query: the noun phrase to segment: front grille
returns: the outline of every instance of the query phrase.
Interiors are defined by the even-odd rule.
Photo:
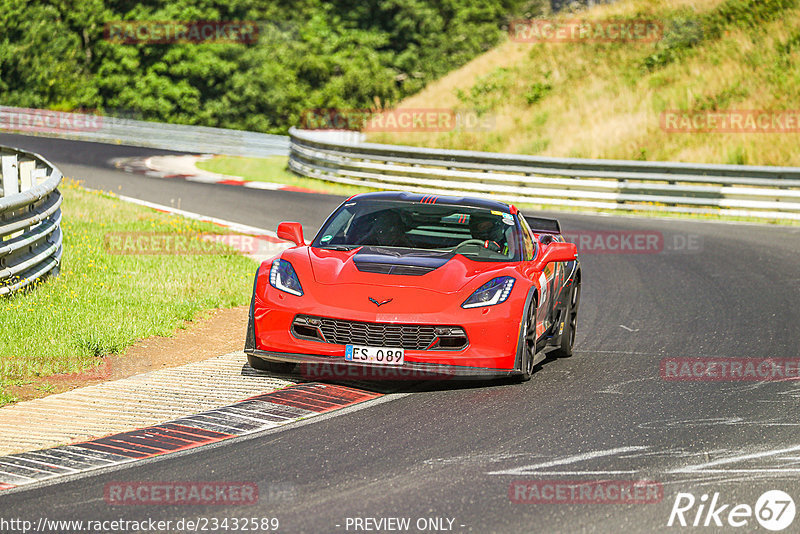
[[[328,343],[344,345],[348,344],[394,348],[403,348],[407,350],[459,350],[467,345],[466,333],[459,327],[446,327],[423,325],[410,325],[383,323],[370,323],[320,317],[297,316],[293,322],[292,331],[295,336],[306,339],[312,339]]]
[[[380,323],[369,323],[323,318],[320,327],[326,342],[338,344],[350,344],[399,348],[411,350],[426,350],[436,338],[433,326],[403,325]]]

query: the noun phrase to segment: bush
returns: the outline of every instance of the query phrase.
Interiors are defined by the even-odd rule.
[[[392,105],[495,45],[503,35],[502,26],[510,19],[534,8],[541,9],[543,2],[527,0],[410,0],[315,0],[264,2],[244,0],[238,2],[178,0],[174,2],[112,2],[108,0],[69,0],[47,4],[0,0],[0,98],[4,105],[63,109],[94,109],[160,121],[284,133],[298,123],[303,110],[334,107],[361,109]],[[259,22],[259,38],[256,44],[115,44],[104,39],[103,29],[107,22],[123,20],[185,21],[236,20]]]

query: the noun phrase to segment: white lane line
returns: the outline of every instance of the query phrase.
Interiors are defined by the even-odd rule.
[[[683,473],[722,474],[745,473],[800,473],[800,468],[753,468],[751,469],[695,469],[690,471],[674,470],[669,472],[670,474]]]
[[[230,446],[232,439],[224,439],[197,447],[192,447],[167,454],[161,454],[142,459],[124,457],[106,465],[97,465],[91,469],[72,474],[66,474],[48,478],[32,479],[8,473],[8,477],[18,477],[20,482],[13,483],[16,487],[4,490],[0,495],[15,493],[25,491],[29,489],[47,487],[77,480],[104,473],[114,472],[129,469],[133,464],[139,466],[151,463],[167,461],[185,456],[199,453],[222,447]],[[409,396],[412,393],[392,393],[320,414],[296,419],[271,428],[264,428],[238,435],[234,438],[238,444],[258,439],[262,439],[274,433],[282,432],[325,421],[337,417],[349,414]],[[164,424],[180,424],[187,419],[182,418]],[[61,452],[66,448],[78,448],[73,445],[56,448]],[[87,450],[87,452],[110,455],[113,453],[103,453]],[[0,475],[4,474],[0,469]]]
[[[688,466],[668,471],[668,473],[683,473],[736,472],[775,472],[788,471],[786,472],[800,471],[800,469],[794,469],[784,468],[778,470],[766,468],[744,470],[740,469],[727,469],[717,470],[708,468],[755,459],[767,457],[800,450],[800,445],[796,445],[791,447],[756,453],[752,453],[728,458],[724,458],[705,463]]]
[[[36,468],[44,471],[49,471],[49,469],[59,469],[70,470],[68,471],[77,472],[78,469],[73,468],[62,465],[56,465],[32,458],[17,456],[19,455],[9,455],[4,458],[10,458],[22,462],[26,462],[34,464],[38,464],[44,466],[48,469],[44,469]]]
[[[597,392],[599,393],[616,394],[623,395],[624,393],[619,390],[622,386],[633,383],[638,382],[654,380],[654,377],[643,377],[645,378],[640,378],[628,380],[607,386],[603,389]]]
[[[589,470],[585,471],[538,471],[527,473],[521,473],[530,476],[534,475],[538,476],[542,475],[549,476],[574,476],[597,475],[632,475],[637,473],[637,470]],[[488,473],[491,474],[508,474],[506,473]]]
[[[278,424],[277,422],[265,419],[264,418],[251,415],[247,415],[235,412],[229,409],[227,410],[215,410],[213,413],[226,416],[226,420],[232,420],[229,418],[237,418],[243,420],[243,422],[250,422],[259,425],[273,425]],[[284,420],[288,420],[288,418],[283,418]]]
[[[628,446],[580,454],[546,462],[521,467],[508,470],[497,471],[486,473],[492,475],[518,475],[539,474],[537,470],[561,465],[565,465],[580,462],[597,458],[610,456],[621,453],[643,450],[650,448],[646,446]],[[602,472],[603,473],[616,473],[614,471]]]
[[[262,417],[259,417],[259,414],[255,414],[251,412],[247,412],[243,410],[229,409],[223,412],[234,417],[239,417],[244,419],[262,424],[266,422],[272,423],[276,423],[278,422],[268,419],[264,419],[263,415],[267,415],[283,421],[291,420],[296,418],[296,416],[288,416],[268,413],[266,414],[262,414]]]
[[[249,181],[245,181],[242,186],[255,189],[268,190],[279,190],[286,186],[282,184],[263,182]]]
[[[25,484],[33,483],[42,480],[21,475],[0,470],[0,477],[3,481],[3,483],[20,485]]]
[[[24,453],[24,457],[32,460],[37,459],[47,463],[44,464],[52,466],[57,465],[60,461],[61,463],[68,462],[73,465],[79,464],[85,466],[92,465],[87,462],[78,461],[70,457],[52,455],[49,450],[45,452],[29,451],[13,456],[20,458]]]
[[[265,235],[271,237],[277,238],[277,234],[269,230],[213,217],[175,208],[170,206],[158,204],[122,195],[118,195],[112,193],[114,197],[123,201],[174,214],[200,221],[213,223],[221,225],[242,233],[257,235]]]
[[[55,447],[55,450],[65,453],[69,455],[76,456],[80,459],[87,460],[89,461],[86,463],[94,464],[97,462],[104,462],[110,464],[112,464],[119,459],[126,458],[126,457],[112,453],[104,453],[87,449],[73,445]]]

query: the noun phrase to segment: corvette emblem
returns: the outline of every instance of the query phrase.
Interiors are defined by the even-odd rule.
[[[369,297],[369,301],[373,303],[377,306],[379,307],[392,301],[394,299],[387,299],[383,301],[379,301],[371,297]]]

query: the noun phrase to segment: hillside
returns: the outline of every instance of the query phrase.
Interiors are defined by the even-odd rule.
[[[797,113],[800,108],[800,9],[796,0],[622,0],[617,3],[595,7],[580,14],[589,19],[654,19],[664,24],[663,38],[659,42],[554,43],[504,42],[399,104],[400,108],[454,108],[458,110],[476,110],[492,122],[487,131],[457,131],[438,133],[370,133],[370,141],[550,156],[705,162],[744,164],[800,165]],[[738,110],[792,111],[787,123],[779,122],[779,129],[789,133],[763,133],[762,129],[732,132],[668,132],[660,126],[663,111],[686,110],[692,114]]]

